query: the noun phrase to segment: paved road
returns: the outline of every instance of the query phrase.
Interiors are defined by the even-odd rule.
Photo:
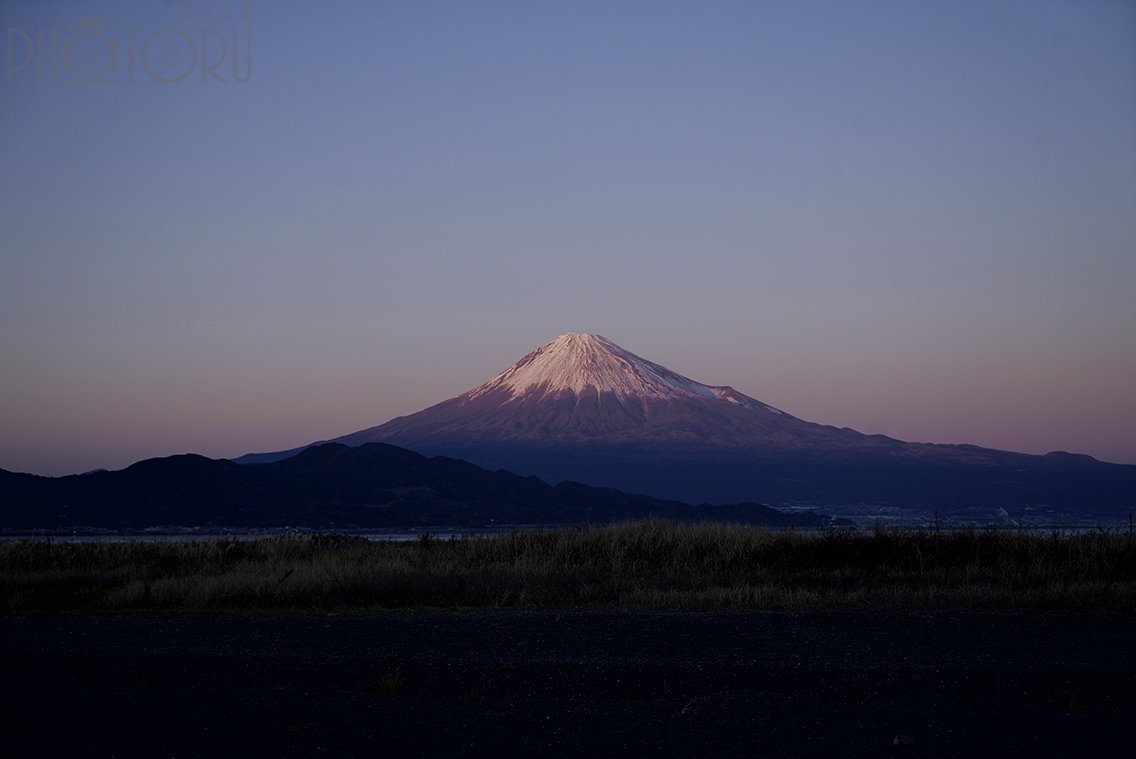
[[[0,743],[6,756],[586,756],[777,757],[1132,756],[1136,738],[1136,614],[1031,612],[926,614],[784,613],[398,612],[373,614],[141,614],[0,616]],[[911,736],[914,745],[895,747],[896,735]]]

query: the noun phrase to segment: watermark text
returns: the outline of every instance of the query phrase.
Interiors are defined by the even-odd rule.
[[[24,81],[99,84],[147,81],[170,84],[191,80],[215,84],[245,84],[251,80],[253,47],[252,14],[248,4],[226,4],[207,6],[199,12],[192,12],[183,4],[172,23],[150,27],[135,25],[112,25],[99,18],[91,17],[58,27],[25,28],[13,26],[5,29],[4,82]]]

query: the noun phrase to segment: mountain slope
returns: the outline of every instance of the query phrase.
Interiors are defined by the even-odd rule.
[[[499,375],[463,394],[416,413],[335,440],[350,445],[380,441],[417,446],[510,443],[609,445],[616,444],[687,444],[706,450],[767,448],[834,447],[860,444],[865,437],[854,432],[805,422],[728,387],[704,385],[627,351],[601,336],[568,332],[529,354]]]
[[[515,523],[569,523],[603,522],[655,516],[677,519],[721,519],[767,525],[816,524],[821,520],[813,515],[790,516],[757,504],[702,507],[569,483],[552,486],[532,477],[525,478],[503,471],[486,471],[467,462],[440,457],[431,459],[398,447],[375,443],[353,448],[338,444],[323,444],[276,463],[248,466],[191,455],[145,460],[120,471],[52,478],[0,472],[0,527],[55,528],[78,526],[121,528],[174,525],[350,527],[475,526]]]

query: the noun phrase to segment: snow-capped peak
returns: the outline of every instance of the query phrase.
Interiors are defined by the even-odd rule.
[[[524,357],[513,366],[467,394],[471,398],[497,391],[507,391],[513,398],[533,393],[552,394],[567,391],[580,395],[590,387],[598,393],[612,392],[619,398],[672,399],[696,397],[725,400],[734,404],[770,408],[729,388],[704,385],[631,353],[601,335],[570,332],[560,336]]]

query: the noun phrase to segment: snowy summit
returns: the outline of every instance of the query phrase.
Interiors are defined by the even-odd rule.
[[[569,331],[527,355],[511,367],[487,382],[467,393],[469,399],[503,390],[513,397],[545,395],[557,395],[565,391],[580,395],[591,389],[597,393],[613,393],[617,398],[672,399],[695,397],[710,398],[720,397],[733,392],[728,388],[714,388],[694,381],[627,351],[603,336]]]
[[[527,355],[507,370],[462,396],[469,400],[504,392],[512,399],[536,400],[570,394],[576,397],[611,394],[620,404],[632,398],[646,401],[704,399],[716,399],[747,408],[758,409],[777,414],[781,412],[727,386],[713,386],[702,384],[630,352],[600,335],[569,331]]]
[[[705,385],[641,357],[600,335],[568,332],[533,351],[490,380],[458,396],[411,415],[335,439],[352,446],[370,442],[389,442],[418,450],[432,450],[431,445],[469,444],[480,446],[522,441],[552,444],[580,444],[682,441],[690,445],[748,446],[760,441],[797,437],[791,430],[802,422],[730,387]],[[808,425],[807,436],[816,425]]]

